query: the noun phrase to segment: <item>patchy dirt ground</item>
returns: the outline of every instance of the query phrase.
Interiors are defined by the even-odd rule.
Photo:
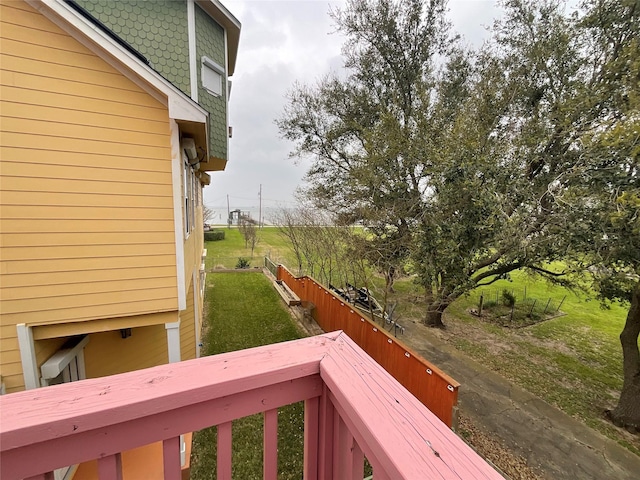
[[[479,454],[498,468],[512,480],[542,480],[546,478],[527,465],[526,460],[514,453],[510,448],[493,436],[486,433],[469,418],[465,414],[461,413],[459,417],[458,432]]]

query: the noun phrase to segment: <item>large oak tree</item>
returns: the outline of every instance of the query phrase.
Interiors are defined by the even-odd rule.
[[[288,106],[278,122],[282,135],[297,143],[293,155],[309,155],[314,159],[307,178],[309,196],[347,222],[359,222],[369,227],[374,241],[397,238],[411,257],[427,299],[425,324],[442,327],[442,314],[455,299],[477,287],[489,284],[517,269],[528,269],[555,280],[567,273],[548,269],[550,263],[560,259],[576,271],[588,266],[599,275],[598,290],[603,298],[632,300],[623,338],[625,357],[625,386],[620,404],[638,403],[640,372],[638,347],[638,287],[630,288],[638,275],[638,228],[625,226],[637,221],[640,59],[638,39],[640,8],[636,0],[586,0],[578,11],[567,13],[562,3],[552,0],[504,0],[504,15],[493,27],[491,40],[477,53],[460,48],[446,22],[444,0],[352,0],[333,14],[337,27],[347,38],[343,51],[347,73],[344,77],[327,76],[313,86],[297,85],[291,91]],[[638,425],[640,416],[637,408],[617,408],[612,414],[621,424]]]

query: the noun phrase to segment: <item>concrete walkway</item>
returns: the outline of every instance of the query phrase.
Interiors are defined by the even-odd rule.
[[[420,342],[414,342],[411,335],[399,339],[426,358],[434,363],[461,383],[459,394],[459,408],[471,419],[489,433],[498,437],[518,454],[527,459],[529,465],[542,471],[550,479],[593,480],[640,480],[640,458],[614,442],[550,405],[509,382],[430,334],[421,332]]]

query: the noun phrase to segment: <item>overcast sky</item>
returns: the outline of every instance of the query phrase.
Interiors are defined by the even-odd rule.
[[[242,24],[240,42],[230,101],[230,124],[233,128],[233,137],[230,141],[229,159],[225,172],[213,172],[211,185],[205,188],[205,204],[212,206],[225,206],[229,194],[231,209],[257,206],[259,188],[262,183],[263,207],[293,206],[293,192],[301,182],[309,164],[290,159],[291,144],[280,138],[274,119],[280,116],[286,101],[286,93],[296,81],[309,84],[331,71],[338,72],[342,69],[341,46],[344,39],[334,32],[334,27],[328,13],[331,7],[341,6],[344,2],[329,2],[325,0],[299,0],[291,1],[269,0],[221,0]],[[487,35],[486,28],[500,12],[494,0],[449,0],[450,17],[455,30],[463,35],[468,43],[480,45]]]

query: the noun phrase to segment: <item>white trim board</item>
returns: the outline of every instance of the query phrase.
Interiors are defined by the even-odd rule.
[[[25,389],[27,390],[34,389],[39,387],[39,374],[37,366],[32,328],[24,324],[17,324],[16,327],[21,359],[23,375],[25,383]]]
[[[171,158],[173,197],[174,219],[174,232],[176,259],[176,273],[178,304],[178,311],[186,310],[186,293],[185,260],[184,246],[185,238],[182,202],[182,179],[183,159],[180,142],[180,132],[178,124],[175,120],[170,120],[171,146]]]
[[[66,3],[58,0],[26,0],[29,4],[96,54],[163,104],[168,106],[170,117],[175,119],[203,123],[207,123],[208,113],[189,97],[113,39],[98,27],[82,16]]]

